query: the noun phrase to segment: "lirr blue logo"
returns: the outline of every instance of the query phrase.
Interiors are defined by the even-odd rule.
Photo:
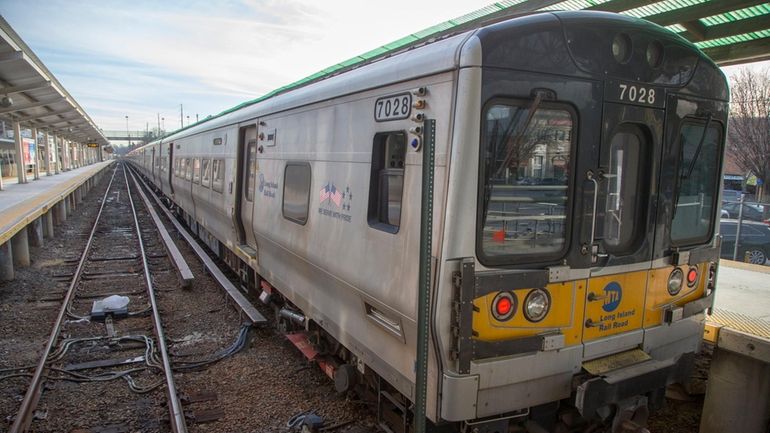
[[[618,282],[610,282],[604,289],[604,293],[605,297],[603,306],[602,307],[605,312],[611,312],[617,309],[621,302],[622,296],[622,289]]]

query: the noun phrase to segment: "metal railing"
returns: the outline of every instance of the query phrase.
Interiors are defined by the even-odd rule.
[[[765,230],[770,231],[770,203],[766,203],[748,200],[745,194],[737,201],[732,200],[722,201],[720,212],[721,219],[720,232],[723,237],[723,242],[732,242],[732,247],[729,251],[732,260],[743,261],[756,264],[766,264],[767,259],[770,255],[770,233],[765,233]]]

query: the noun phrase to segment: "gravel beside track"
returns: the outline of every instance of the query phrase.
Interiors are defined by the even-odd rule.
[[[150,252],[149,264],[179,393],[190,402],[184,405],[189,432],[289,432],[286,421],[296,413],[311,410],[325,418],[327,426],[343,424],[329,431],[350,432],[376,431],[372,407],[335,393],[332,381],[310,363],[274,328],[244,327],[242,316],[215,281],[208,276],[190,248],[166,220],[166,225],[196,277],[190,288],[181,288],[177,273],[141,200],[136,194],[134,200],[145,245]],[[33,266],[18,270],[16,280],[0,285],[0,369],[34,365],[39,357],[86,239],[108,181],[108,176],[85,197],[84,202],[67,222],[57,229],[57,238],[32,251]],[[113,426],[117,431],[138,432],[170,432],[164,385],[144,394],[133,393],[123,379],[82,383],[48,379],[37,409],[32,431],[49,432],[84,432],[96,427]],[[145,308],[145,288],[133,279],[133,270],[124,268],[125,263],[106,261],[103,269],[92,269],[89,278],[83,285],[91,295],[72,303],[72,313],[86,315],[93,301],[118,287],[131,298],[130,311]],[[120,345],[89,345],[67,353],[66,363],[140,356],[144,354],[144,344],[137,342],[125,342]],[[9,427],[27,388],[28,378],[24,376],[3,379],[9,372],[0,371],[0,431]],[[149,317],[114,319],[114,329],[118,335],[143,334],[154,338]],[[80,336],[105,335],[105,325],[70,319],[62,334]],[[94,245],[93,255],[120,256],[125,242],[123,228],[117,225],[110,230],[113,239],[109,246]],[[164,377],[158,371],[144,370],[132,376],[139,386],[157,383]],[[132,368],[143,364],[131,364],[127,366],[81,371],[88,374]],[[239,351],[216,362],[209,361],[236,349],[239,341],[244,343]],[[261,314],[272,318],[272,311],[261,307]],[[139,262],[134,271],[142,273]]]

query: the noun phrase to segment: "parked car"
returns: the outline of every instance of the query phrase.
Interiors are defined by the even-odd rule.
[[[770,226],[762,223],[746,221],[744,220],[741,225],[741,233],[737,257],[737,261],[745,261],[748,257],[748,262],[754,264],[766,264],[768,256],[770,253]],[[738,221],[734,219],[723,219],[720,223],[720,233],[722,236],[721,257],[727,259],[732,259],[734,250]]]
[[[723,190],[722,193],[722,201],[723,203],[728,202],[735,202],[740,201],[740,200],[742,193],[741,191],[733,190]]]
[[[756,204],[744,204],[743,206],[742,219],[746,220],[746,219],[754,221],[764,221],[763,214],[764,210],[764,206]],[[738,218],[739,215],[740,203],[724,203],[721,210],[728,212],[726,218]]]

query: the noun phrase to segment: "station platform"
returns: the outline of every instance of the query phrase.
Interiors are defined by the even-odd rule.
[[[45,238],[54,237],[54,224],[64,221],[75,209],[82,200],[83,195],[95,185],[95,178],[103,173],[114,161],[110,160],[81,167],[55,175],[41,177],[23,184],[16,183],[6,184],[0,194],[0,280],[13,280],[13,266],[25,266],[29,264],[29,245],[38,246],[43,244]]]
[[[741,432],[765,432],[770,422],[770,266],[754,265],[721,259],[717,278],[714,308],[711,315],[707,316],[703,339],[714,346],[708,377],[708,384],[701,420],[700,433]]]

